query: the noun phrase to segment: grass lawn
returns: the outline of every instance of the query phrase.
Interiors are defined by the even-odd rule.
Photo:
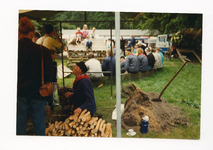
[[[200,139],[200,108],[198,108],[188,105],[187,101],[201,105],[201,74],[202,69],[200,63],[190,63],[185,66],[168,87],[164,92],[162,96],[165,99],[172,105],[180,107],[183,111],[183,113],[189,117],[191,125],[186,127],[179,125],[168,133],[159,133],[149,132],[146,134],[137,133],[133,138],[153,138],[176,139]],[[137,79],[130,81],[122,81],[121,83],[125,85],[132,82],[140,88],[146,92],[154,91],[160,93],[166,85],[183,64],[183,62],[179,59],[173,59],[171,60],[164,60],[163,69],[156,72],[149,77],[146,77],[141,79]],[[116,129],[116,122],[111,119],[112,115],[112,111],[114,110],[116,103],[116,99],[114,95],[112,99],[110,99],[111,91],[111,85],[104,85],[99,88],[95,87],[94,90],[95,97],[97,108],[97,113],[103,115],[103,119],[108,123],[108,122],[112,123],[113,137],[117,136]],[[75,77],[76,76],[72,75],[65,79],[65,86],[69,86],[71,87]],[[126,135],[127,130],[122,129],[121,133],[122,137],[130,137]],[[63,79],[58,79],[59,86],[63,86]],[[113,93],[116,94],[116,85],[112,85]],[[122,97],[121,102],[125,103],[126,99]],[[62,61],[60,60],[56,60],[59,66]],[[67,60],[64,60],[64,65],[67,66]],[[54,109],[59,109],[59,107]]]

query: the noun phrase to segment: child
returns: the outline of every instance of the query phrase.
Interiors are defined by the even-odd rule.
[[[83,39],[86,39],[86,37],[88,33],[89,32],[85,30],[87,30],[87,26],[88,25],[84,24],[82,34]]]
[[[88,34],[86,38],[87,39],[86,43],[86,47],[89,49],[91,49],[92,45],[92,41],[90,41],[90,36]]]
[[[86,49],[91,49],[92,45],[92,41],[90,40],[90,36],[88,35],[87,34],[86,39],[81,43],[83,44],[88,48]]]
[[[51,98],[51,102],[50,100],[49,104],[51,108],[51,110],[53,110],[53,106],[58,106],[59,104],[54,102],[58,101],[55,99],[55,92],[57,88],[58,85],[57,80],[57,62],[55,61],[56,57],[56,51],[52,49],[50,49],[51,56],[53,61],[54,67],[54,77],[52,82],[51,82],[54,86],[55,87],[54,90],[53,94]]]
[[[76,44],[80,44],[82,39],[82,32],[80,32],[80,27],[77,28],[76,37]]]
[[[93,29],[91,30],[93,30],[91,34],[92,39],[96,38],[95,37],[95,32],[96,28],[94,26]]]

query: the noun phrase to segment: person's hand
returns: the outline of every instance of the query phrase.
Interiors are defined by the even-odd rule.
[[[82,111],[83,110],[79,107],[75,109],[74,112],[75,113],[79,113],[79,115]]]
[[[65,94],[66,98],[69,98],[73,96],[75,94],[72,92],[68,92],[66,93]]]
[[[124,73],[127,74],[129,72],[127,71]]]
[[[56,81],[55,84],[56,85],[58,86],[58,83]]]

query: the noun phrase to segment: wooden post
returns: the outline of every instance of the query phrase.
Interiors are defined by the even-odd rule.
[[[195,52],[196,51],[192,50],[193,53],[197,58],[200,62],[202,66],[202,62],[199,57]]]

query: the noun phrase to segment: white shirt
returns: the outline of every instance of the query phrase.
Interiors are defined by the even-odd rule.
[[[153,69],[162,68],[163,67],[162,63],[162,59],[160,55],[161,54],[159,54],[155,52],[156,53],[152,53],[155,59],[155,63],[153,67]]]
[[[48,36],[47,37],[43,36],[44,37],[40,37],[37,41],[36,44],[41,44],[47,48],[50,49],[56,50],[56,47],[59,48],[62,46],[62,43],[59,42],[53,38]]]
[[[93,73],[94,72],[102,72],[101,64],[100,63],[97,59],[92,58],[90,59],[89,60],[85,62],[85,64],[88,69],[87,74],[91,74],[97,77],[99,77],[103,76],[103,73]],[[92,73],[88,73],[91,72],[92,72]]]

